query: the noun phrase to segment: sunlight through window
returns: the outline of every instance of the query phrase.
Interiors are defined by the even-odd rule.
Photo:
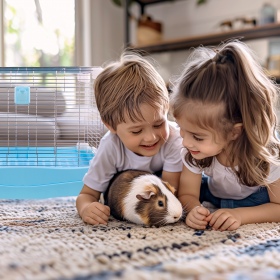
[[[43,67],[66,66],[73,66],[74,62],[75,28],[75,0],[5,0],[4,16],[5,26],[4,42],[5,46],[4,62],[7,67],[17,67],[26,66]]]

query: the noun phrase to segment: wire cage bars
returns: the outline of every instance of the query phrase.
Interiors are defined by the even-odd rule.
[[[30,198],[72,195],[77,195],[82,185],[82,178],[87,169],[102,136],[105,130],[96,107],[93,90],[94,80],[102,69],[98,67],[57,67],[53,68],[31,67],[0,67],[0,161],[2,173],[0,184],[0,198]]]

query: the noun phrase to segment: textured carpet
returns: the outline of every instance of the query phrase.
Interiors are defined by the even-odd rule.
[[[75,208],[75,198],[58,198],[54,199],[27,201],[23,200],[0,200],[0,279],[6,280],[37,279],[72,279],[80,280],[101,279],[151,279],[155,280],[184,279],[207,279],[213,280],[228,279],[232,280],[261,279],[280,279],[280,224],[272,223],[242,226],[238,230],[231,232],[221,232],[209,230],[197,231],[189,228],[181,222],[157,228],[151,228],[118,221],[111,219],[108,226],[93,226],[84,224],[79,217]]]

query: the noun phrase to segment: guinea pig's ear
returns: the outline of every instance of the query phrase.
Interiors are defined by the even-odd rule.
[[[167,182],[166,181],[162,181],[165,186],[174,194],[175,194],[176,190],[174,187]]]
[[[144,191],[144,192],[137,194],[136,197],[138,200],[148,200],[154,195],[156,194],[152,191]]]

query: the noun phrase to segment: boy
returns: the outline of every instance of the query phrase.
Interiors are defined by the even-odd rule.
[[[180,153],[182,142],[177,126],[167,120],[169,105],[169,98],[167,89],[163,80],[152,65],[146,60],[140,56],[132,53],[124,53],[119,62],[109,64],[96,79],[94,88],[96,103],[102,120],[109,130],[102,139],[88,171],[83,178],[84,185],[76,201],[77,210],[83,221],[93,225],[100,224],[107,224],[110,213],[109,207],[99,202],[100,194],[105,192],[112,177],[118,172],[128,169],[138,169],[154,173],[162,171],[162,179],[177,188],[179,184],[179,179],[182,168]]]

